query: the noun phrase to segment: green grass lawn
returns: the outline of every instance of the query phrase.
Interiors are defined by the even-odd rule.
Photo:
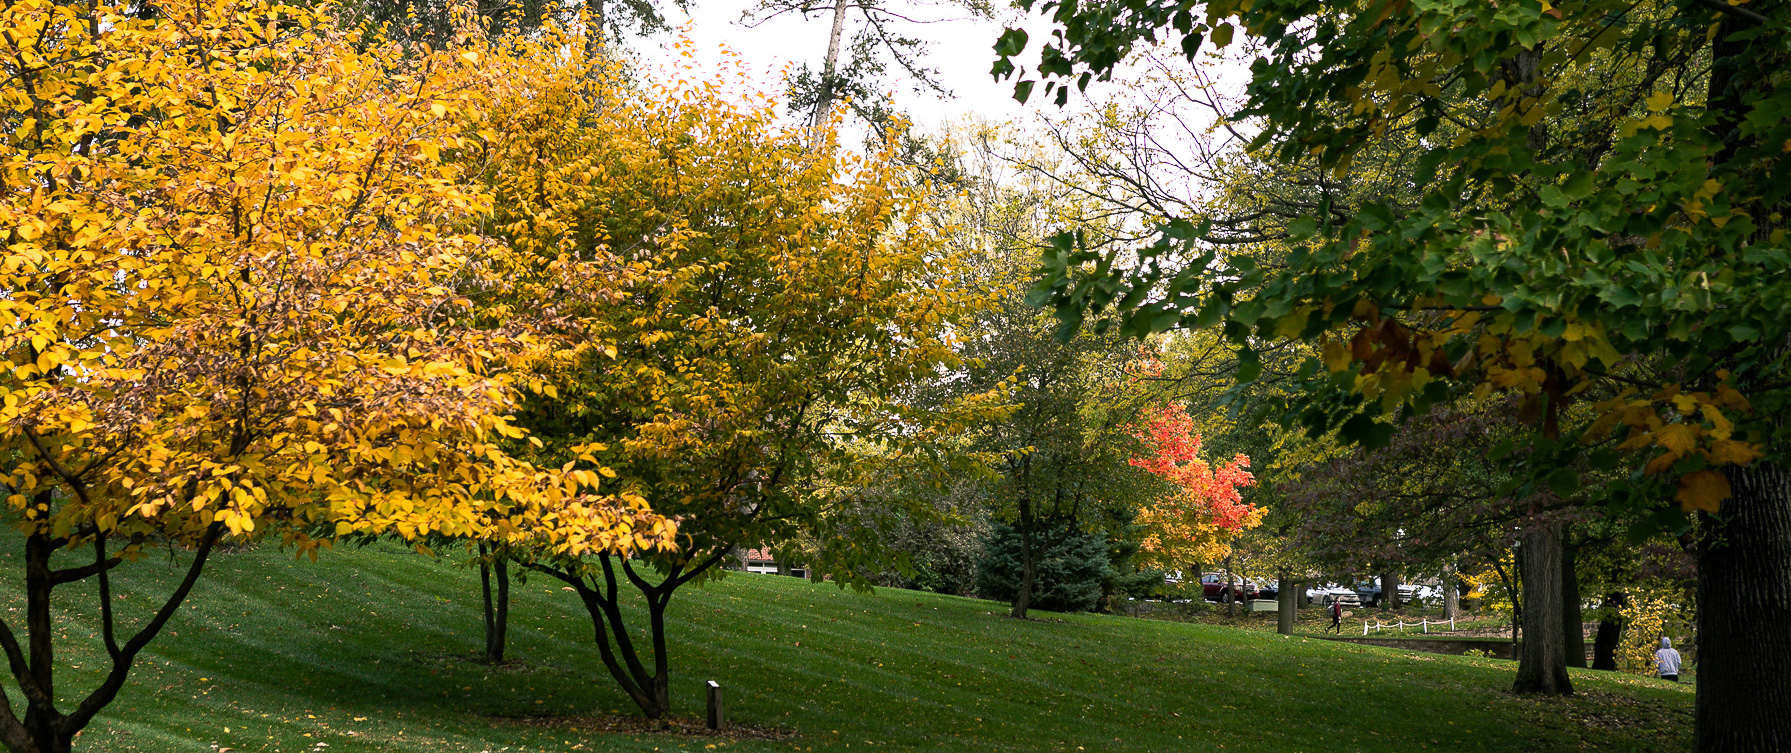
[[[1519,698],[1506,693],[1515,665],[1502,661],[1414,653],[1218,626],[1095,615],[1050,615],[1035,621],[1010,620],[999,603],[896,590],[866,595],[789,578],[743,575],[683,592],[673,603],[674,704],[689,718],[702,715],[702,681],[713,679],[725,686],[730,720],[795,734],[781,739],[732,739],[668,732],[595,732],[633,711],[598,661],[586,613],[558,582],[536,577],[513,591],[511,665],[492,669],[475,661],[482,645],[476,572],[391,547],[328,552],[317,564],[265,547],[217,556],[187,605],[148,651],[120,698],[76,743],[85,751],[489,751],[860,750],[1023,751],[1684,750],[1690,743],[1691,689],[1650,679],[1574,670],[1580,696],[1566,701]],[[100,669],[91,627],[91,584],[58,589],[82,599],[59,649],[61,695],[91,687]],[[180,570],[163,557],[126,565],[118,584],[135,618]],[[22,615],[22,597],[9,580],[0,592],[10,622]],[[17,573],[16,538],[10,537],[0,568]]]

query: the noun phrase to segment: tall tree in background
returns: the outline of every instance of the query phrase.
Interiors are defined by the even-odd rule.
[[[1143,452],[1129,430],[1149,394],[1132,372],[1141,355],[1137,344],[1119,336],[1089,334],[1063,343],[1054,339],[1051,318],[1024,301],[1031,261],[1052,223],[1083,215],[1084,205],[1052,190],[1049,182],[1012,171],[1013,157],[1035,148],[989,125],[973,125],[946,135],[939,150],[952,158],[936,181],[923,184],[936,198],[926,220],[965,263],[954,272],[957,283],[984,291],[990,303],[971,312],[962,325],[959,350],[965,361],[964,378],[939,385],[940,400],[998,389],[1008,390],[1014,411],[977,428],[970,446],[991,457],[1001,477],[988,491],[994,517],[1010,526],[1019,537],[1019,584],[1013,591],[1012,616],[1026,617],[1039,561],[1060,537],[1074,537],[1116,516],[1129,522],[1139,501],[1167,486],[1125,462]],[[1106,511],[1125,508],[1124,515],[1108,516]]]
[[[1423,139],[1414,179],[1425,197],[1411,212],[1372,202],[1346,220],[1322,211],[1289,226],[1297,246],[1286,267],[1264,268],[1215,250],[1199,216],[1167,224],[1162,240],[1125,265],[1078,249],[1067,235],[1049,260],[1041,296],[1074,322],[1085,311],[1118,308],[1132,331],[1217,324],[1245,345],[1248,337],[1335,342],[1294,415],[1321,430],[1336,425],[1350,441],[1385,441],[1373,417],[1406,405],[1422,413],[1453,382],[1523,394],[1529,451],[1518,466],[1530,484],[1571,493],[1570,460],[1588,441],[1599,464],[1633,463],[1642,473],[1605,494],[1607,504],[1640,510],[1654,528],[1696,526],[1700,542],[1701,640],[1697,743],[1699,750],[1771,750],[1791,746],[1791,721],[1775,711],[1791,700],[1791,590],[1791,486],[1782,471],[1791,431],[1779,418],[1791,396],[1785,368],[1791,259],[1780,222],[1790,190],[1791,91],[1782,82],[1789,4],[1591,2],[1578,5],[1372,2],[1348,14],[1310,0],[1254,3],[1228,1],[1203,4],[1151,3],[1118,8],[1045,3],[1064,34],[1043,53],[1048,91],[1104,75],[1143,38],[1171,27],[1191,59],[1208,39],[1223,49],[1241,30],[1261,47],[1243,116],[1262,129],[1252,144],[1288,160],[1316,152],[1325,168],[1342,166],[1373,141],[1406,126]],[[1584,386],[1611,378],[1618,394],[1566,426],[1561,419]],[[1008,73],[1026,35],[1012,30],[1002,38],[997,73]],[[1541,529],[1525,550],[1546,560],[1554,535]],[[1462,129],[1456,138],[1434,139],[1446,122]],[[1518,690],[1560,691],[1546,678]]]
[[[922,39],[904,34],[903,27],[939,21],[918,16],[916,5],[880,0],[763,0],[745,13],[742,20],[754,26],[783,16],[797,15],[806,20],[812,15],[823,16],[829,23],[828,43],[818,72],[805,64],[790,82],[789,111],[806,115],[811,128],[819,129],[837,104],[844,102],[862,119],[881,132],[893,125],[882,87],[893,65],[914,89],[946,96],[938,71],[925,66],[926,44]],[[955,0],[947,5],[958,8],[976,17],[991,17],[993,5],[987,0]],[[848,34],[848,25],[858,29]]]

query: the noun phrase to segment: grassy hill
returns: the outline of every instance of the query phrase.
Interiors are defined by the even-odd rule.
[[[219,555],[185,607],[151,648],[118,701],[78,740],[77,751],[457,751],[894,750],[999,751],[1681,750],[1689,747],[1692,689],[1649,679],[1574,671],[1581,697],[1560,702],[1509,696],[1513,665],[1502,661],[1412,653],[1228,628],[1094,615],[1048,615],[1037,621],[1012,621],[996,603],[889,589],[868,596],[789,578],[744,575],[685,592],[673,602],[674,703],[690,718],[702,715],[701,683],[712,678],[726,687],[730,718],[785,737],[747,740],[646,730],[629,721],[632,709],[601,667],[585,612],[558,582],[539,577],[513,590],[511,665],[493,669],[475,662],[482,645],[476,572],[392,547],[330,552],[315,564],[268,547]],[[92,687],[99,654],[84,621],[60,642],[60,691]],[[121,604],[140,616],[179,568],[154,558],[123,567]],[[22,614],[23,599],[10,579],[0,590],[10,620]],[[82,597],[76,617],[94,613],[89,584],[58,589]],[[0,565],[17,573],[17,545],[8,540]]]

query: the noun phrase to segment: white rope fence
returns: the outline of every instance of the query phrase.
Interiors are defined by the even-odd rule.
[[[1428,635],[1428,626],[1433,624],[1438,625],[1448,624],[1451,632],[1455,630],[1455,618],[1452,617],[1446,621],[1442,620],[1432,621],[1423,618],[1417,623],[1409,623],[1402,620],[1396,623],[1384,623],[1377,619],[1373,622],[1372,629],[1378,633],[1382,628],[1397,629],[1403,629],[1409,626],[1418,626],[1422,628],[1424,633]],[[1369,621],[1364,621],[1363,635],[1368,635],[1371,627]]]

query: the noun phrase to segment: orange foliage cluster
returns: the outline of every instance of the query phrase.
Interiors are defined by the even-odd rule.
[[[1152,455],[1131,459],[1128,463],[1170,481],[1179,492],[1142,509],[1136,521],[1147,529],[1142,547],[1151,564],[1174,567],[1215,561],[1229,554],[1229,541],[1240,531],[1260,525],[1265,509],[1245,503],[1239,490],[1256,482],[1248,470],[1250,459],[1243,453],[1215,466],[1199,457],[1203,439],[1193,431],[1193,420],[1179,403],[1172,403],[1149,420],[1135,435],[1155,449]]]

